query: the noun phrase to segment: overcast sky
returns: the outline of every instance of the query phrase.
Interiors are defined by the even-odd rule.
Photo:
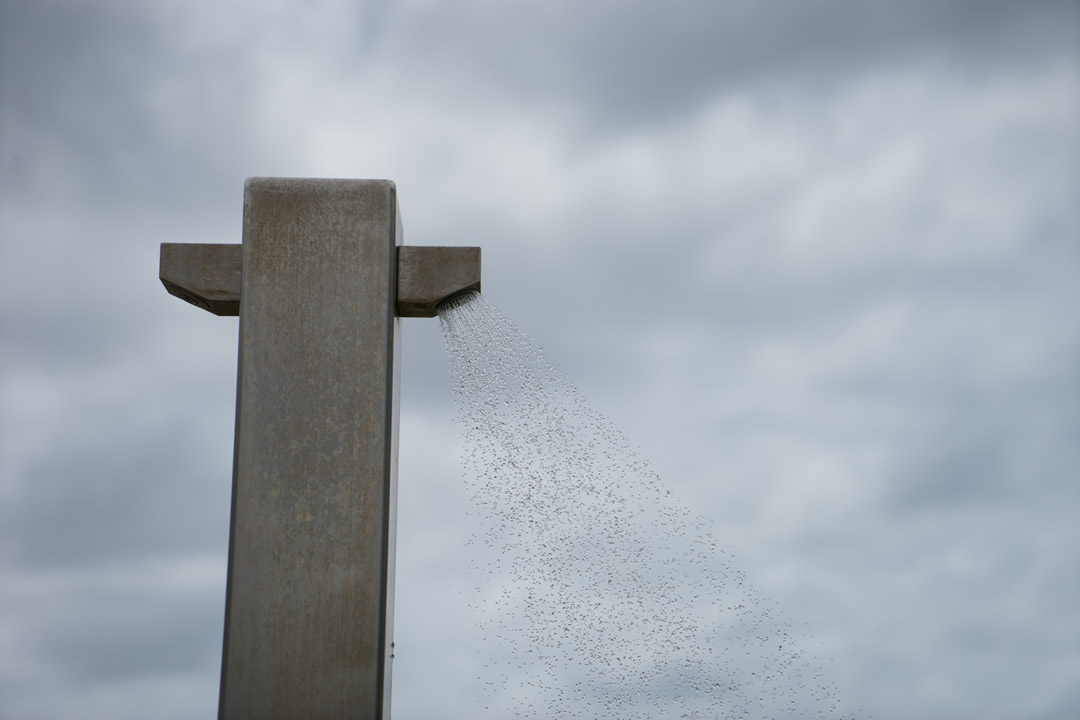
[[[237,322],[203,313],[167,295],[156,278],[159,242],[239,243],[245,176],[389,178],[397,182],[408,244],[483,246],[485,296],[537,341],[738,559],[756,586],[817,637],[850,704],[881,720],[955,718],[1068,720],[1080,716],[1080,14],[1074,0],[716,0],[709,2],[254,1],[174,2],[0,0],[0,718],[212,718],[217,703],[229,514]],[[394,703],[396,719],[477,718],[478,639],[463,596],[470,534],[445,350],[436,320],[404,320]]]

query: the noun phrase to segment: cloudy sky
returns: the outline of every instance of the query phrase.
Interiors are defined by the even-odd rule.
[[[725,0],[716,2],[421,0],[146,2],[0,0],[0,718],[209,718],[216,712],[228,533],[237,321],[205,314],[165,294],[156,276],[159,242],[239,242],[245,176],[392,178],[398,184],[408,244],[483,246],[485,295],[529,334],[630,441],[792,621],[812,628],[849,703],[875,718],[1071,719],[1080,716],[1080,142],[1080,10],[1073,0]],[[445,349],[436,320],[405,320],[394,695],[396,719],[477,717],[476,675],[484,654],[463,599],[470,535]]]

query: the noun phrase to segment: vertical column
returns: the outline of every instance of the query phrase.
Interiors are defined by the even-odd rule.
[[[399,320],[395,313],[397,254],[401,233],[394,183],[387,181],[251,178],[245,184],[237,404],[231,528],[219,718],[389,718],[396,483]]]

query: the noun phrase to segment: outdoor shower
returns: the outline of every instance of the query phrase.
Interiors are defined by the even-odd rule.
[[[402,246],[402,228],[395,184],[386,180],[249,178],[245,183],[242,245],[162,244],[159,276],[169,293],[215,314],[239,316],[237,401],[225,622],[219,718],[389,718],[393,627],[400,317],[434,317],[439,302],[461,292],[480,289],[480,248]]]

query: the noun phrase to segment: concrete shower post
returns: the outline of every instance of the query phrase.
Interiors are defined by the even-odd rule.
[[[400,338],[400,315],[433,316],[438,301],[464,289],[479,289],[479,248],[400,248],[402,232],[395,185],[388,181],[251,178],[245,185],[242,245],[162,245],[160,276],[169,292],[219,315],[239,314],[240,324],[232,506],[219,718],[388,718],[390,714]]]
[[[395,312],[396,252],[401,230],[394,186],[390,183],[262,179],[249,181],[245,187],[234,480],[220,707],[221,718],[388,717],[392,631],[399,325]]]

